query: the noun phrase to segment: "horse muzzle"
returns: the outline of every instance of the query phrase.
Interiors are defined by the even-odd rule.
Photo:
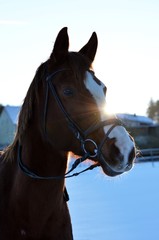
[[[135,147],[131,147],[133,148],[128,152],[123,155],[118,151],[115,152],[115,148],[109,152],[108,152],[106,148],[105,152],[102,148],[101,154],[98,156],[98,160],[105,174],[109,176],[115,176],[120,175],[131,170],[134,164],[136,153]]]

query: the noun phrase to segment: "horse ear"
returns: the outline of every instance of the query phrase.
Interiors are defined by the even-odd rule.
[[[65,28],[62,28],[58,34],[56,39],[55,42],[53,50],[50,56],[50,58],[52,61],[57,63],[58,62],[62,62],[65,58],[68,53],[69,43],[69,39],[67,31],[67,27],[63,27]]]
[[[98,40],[97,35],[94,31],[91,37],[87,43],[79,52],[80,53],[85,56],[89,58],[91,61],[92,62],[93,62],[96,52],[98,44]]]

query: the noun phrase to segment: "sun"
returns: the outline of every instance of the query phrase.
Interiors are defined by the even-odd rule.
[[[102,107],[103,115],[104,113],[105,117],[109,119],[110,118],[115,118],[113,117],[117,114],[116,113],[111,106],[112,105],[106,104]]]
[[[115,114],[115,112],[113,108],[110,106],[112,105],[106,104],[103,108],[104,113],[107,115],[111,115]]]

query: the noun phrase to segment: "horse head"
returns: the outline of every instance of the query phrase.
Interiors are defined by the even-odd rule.
[[[59,33],[56,39],[53,50],[47,63],[47,69],[45,79],[46,88],[44,110],[44,129],[45,135],[52,146],[62,151],[71,151],[77,155],[83,156],[83,154],[88,154],[88,158],[99,164],[102,168],[105,174],[112,176],[118,175],[130,170],[132,168],[135,156],[135,145],[133,140],[120,121],[114,116],[112,120],[104,113],[103,108],[106,102],[106,93],[107,89],[105,85],[96,77],[92,67],[92,63],[96,54],[97,46],[97,36],[95,31],[85,46],[78,52],[69,52],[69,38],[67,32],[67,28],[63,28]]]

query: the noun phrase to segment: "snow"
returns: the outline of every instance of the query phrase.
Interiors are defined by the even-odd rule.
[[[158,189],[159,177],[159,163],[137,163],[132,171],[119,177],[113,178],[106,177],[99,168],[71,179],[67,179],[67,189],[70,196],[69,207],[72,221],[74,236],[74,240],[97,240],[95,239],[104,240],[148,240],[152,239],[154,240],[159,239],[159,233],[158,229],[159,225],[159,193]]]

